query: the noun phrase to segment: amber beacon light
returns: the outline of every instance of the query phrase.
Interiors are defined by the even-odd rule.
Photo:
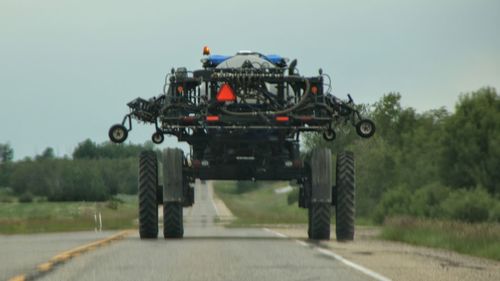
[[[203,49],[203,55],[208,55],[206,56],[210,55],[210,48],[208,46],[204,46]]]

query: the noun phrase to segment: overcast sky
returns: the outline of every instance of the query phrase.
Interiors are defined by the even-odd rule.
[[[108,128],[119,121],[127,111],[126,103],[137,96],[149,98],[161,92],[164,75],[172,67],[185,66],[192,69],[200,67],[201,49],[206,44],[217,54],[233,54],[240,49],[279,54],[299,61],[298,67],[302,75],[316,75],[319,67],[333,76],[333,93],[342,98],[349,92],[359,103],[374,103],[385,93],[396,91],[402,94],[403,105],[415,107],[419,112],[444,106],[452,111],[460,93],[472,91],[484,86],[500,87],[500,1],[491,0],[377,1],[240,1],[158,1],[0,0],[0,143],[8,142],[14,147],[16,159],[40,153],[50,145],[59,156],[71,154],[76,144],[87,138],[100,142],[106,141]],[[150,138],[154,128],[137,124],[129,137],[132,142],[141,143]],[[168,139],[164,145],[178,145],[174,139]]]

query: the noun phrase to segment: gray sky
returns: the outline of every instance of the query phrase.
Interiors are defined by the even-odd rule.
[[[255,50],[266,54],[274,53],[299,60],[299,68],[302,75],[315,75],[320,67],[333,76],[333,93],[342,98],[349,92],[360,103],[375,102],[386,92],[397,91],[403,95],[403,104],[421,111],[446,106],[451,111],[460,93],[472,91],[484,86],[500,87],[500,1],[491,0],[463,1],[459,0],[423,1],[273,1],[178,1],[0,0],[0,143],[8,142],[14,147],[16,159],[41,153],[47,146],[52,146],[58,155],[71,154],[75,145],[88,137],[100,143],[106,140],[109,126],[120,121],[127,110],[125,103],[138,96],[149,98],[161,92],[164,74],[173,66],[200,67],[201,49],[206,44],[217,54],[233,54],[239,50]],[[129,141],[141,143],[150,139],[153,128],[137,124],[129,136]],[[163,145],[178,145],[175,140],[169,139]]]

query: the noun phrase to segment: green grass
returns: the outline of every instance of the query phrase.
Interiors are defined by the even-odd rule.
[[[13,194],[12,190],[9,188],[4,187],[0,187],[0,204],[3,203],[9,203],[17,201],[17,199]]]
[[[289,182],[257,182],[258,187],[250,191],[238,194],[235,181],[217,181],[214,185],[214,190],[218,197],[222,199],[227,206],[237,218],[230,226],[242,226],[268,224],[307,224],[307,209],[301,209],[296,202],[289,205],[287,198],[289,193],[281,194],[276,194],[274,190],[281,187],[287,186]],[[356,225],[372,226],[374,222],[370,219],[364,218],[356,218]],[[332,211],[332,223],[335,223],[335,215]],[[297,189],[291,192],[298,192]]]
[[[287,194],[275,194],[274,189],[288,185],[288,182],[259,182],[259,188],[243,193],[238,193],[236,187],[236,182],[230,181],[216,181],[214,187],[216,194],[224,201],[227,206],[237,218],[232,224],[232,226],[257,224],[286,224],[307,223],[307,210],[298,208],[297,203],[289,205],[287,202]]]
[[[4,234],[27,233],[53,232],[68,231],[93,230],[95,226],[94,215],[97,212],[101,212],[103,224],[103,230],[108,230],[134,227],[134,221],[137,217],[137,201],[136,196],[124,195],[118,197],[123,203],[113,204],[106,202],[35,202],[30,203],[6,202],[0,203],[0,233]]]
[[[498,260],[500,260],[500,224],[496,223],[478,223],[474,224],[461,222],[415,219],[417,218],[398,217],[386,220],[381,235],[383,239],[399,241],[412,244],[451,250],[461,253],[471,255]]]
[[[244,193],[237,193],[236,181],[217,181],[214,185],[214,190],[218,197],[222,199],[227,206],[237,218],[230,226],[243,226],[265,224],[307,224],[307,209],[299,208],[297,202],[289,205],[287,200],[288,194],[276,194],[274,190],[281,187],[287,186],[289,182],[258,182],[258,188]],[[366,218],[356,218],[356,225],[373,226],[373,220]],[[335,223],[335,217],[332,211],[332,223]],[[291,192],[299,192],[295,190]]]

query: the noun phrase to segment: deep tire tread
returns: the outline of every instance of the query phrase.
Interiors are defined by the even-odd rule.
[[[316,240],[330,240],[331,204],[331,182],[332,172],[331,153],[329,149],[323,148],[318,148],[312,151],[311,166],[311,175],[312,183],[311,190],[313,195],[310,202],[308,211],[309,219],[309,224],[308,233],[309,239]],[[318,195],[314,195],[316,192]]]
[[[325,202],[320,203],[312,203],[309,208],[309,232],[308,230],[309,239],[316,240],[330,240],[330,230],[331,208],[331,203]]]
[[[164,192],[163,213],[163,228],[164,238],[182,238],[184,233],[183,222],[183,201],[171,201],[174,200],[178,200],[177,196],[171,197],[165,195],[169,194]],[[183,186],[183,160],[184,158],[183,151],[179,149],[166,148],[164,152],[164,159],[163,163],[164,167],[164,183],[166,188],[173,188],[182,190]],[[182,192],[177,195],[182,197]]]
[[[338,241],[350,241],[354,239],[355,225],[355,164],[353,152],[343,152],[338,154],[336,171],[337,175],[336,186],[336,224],[336,237]]]
[[[164,238],[182,238],[184,233],[183,226],[183,213],[182,204],[175,202],[171,202],[169,203],[164,203]]]
[[[139,230],[140,238],[145,239],[153,239],[158,237],[158,211],[157,196],[158,180],[157,161],[156,154],[152,151],[145,151],[140,154],[139,173],[139,184],[138,188],[139,198]]]

